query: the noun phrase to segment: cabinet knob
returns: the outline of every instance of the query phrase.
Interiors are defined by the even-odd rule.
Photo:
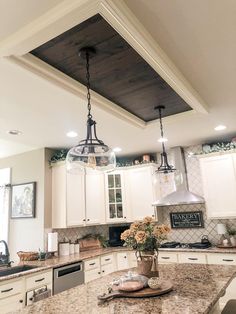
[[[87,219],[87,221],[90,221],[90,219]]]
[[[124,216],[124,219],[126,219],[126,216]]]
[[[106,271],[102,270],[103,273]]]
[[[83,219],[83,221],[86,221],[86,219]]]
[[[101,272],[98,272],[98,274],[101,274]]]
[[[23,303],[23,300],[19,300],[20,303]]]
[[[124,256],[125,260],[127,257],[128,256]]]

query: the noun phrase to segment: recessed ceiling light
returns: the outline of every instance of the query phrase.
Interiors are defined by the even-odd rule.
[[[216,131],[220,131],[226,129],[226,126],[223,125],[219,125],[215,127],[214,130]]]
[[[162,143],[163,142],[167,142],[169,140],[166,138],[162,138],[158,139],[158,142]]]
[[[115,147],[114,149],[113,147],[113,152],[121,152],[123,150],[119,147]]]
[[[8,134],[13,135],[20,135],[23,133],[21,131],[17,130],[11,130],[7,131]]]
[[[78,133],[74,131],[71,131],[67,132],[66,136],[67,134],[67,137],[74,138],[78,136]]]

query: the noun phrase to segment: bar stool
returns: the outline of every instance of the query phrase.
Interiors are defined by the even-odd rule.
[[[226,304],[222,312],[220,313],[223,314],[236,314],[236,300],[229,300]]]

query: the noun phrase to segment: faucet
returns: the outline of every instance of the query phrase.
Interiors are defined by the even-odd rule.
[[[1,240],[0,243],[3,243],[5,247],[5,253],[4,255],[1,251],[0,254],[0,266],[5,266],[10,267],[12,262],[11,260],[10,262],[10,256],[8,246],[6,242],[7,241]]]

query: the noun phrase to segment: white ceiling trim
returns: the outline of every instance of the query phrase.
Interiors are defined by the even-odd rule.
[[[5,56],[13,55],[17,56],[25,54],[42,44],[98,13],[102,15],[117,32],[140,54],[167,83],[197,112],[202,113],[208,113],[207,106],[200,96],[192,87],[179,70],[175,66],[169,58],[133,14],[122,0],[117,1],[107,0],[71,0],[63,2],[34,21],[25,26],[12,35],[0,42],[0,55]],[[26,67],[26,62],[29,70],[35,71],[35,67],[32,60],[30,61],[31,65],[29,67],[29,58],[19,57],[13,61],[20,63]],[[108,109],[107,102],[112,103],[96,93],[96,97],[100,99],[100,105],[105,102],[104,106]],[[47,73],[51,80],[54,75],[49,74],[53,69],[46,71],[44,66],[43,73],[45,78]],[[129,115],[126,110],[124,115]],[[142,121],[145,126],[143,121],[135,117],[135,119]],[[38,73],[39,68],[36,66]]]
[[[65,90],[85,100],[87,96],[87,88],[82,84],[75,80],[53,67],[46,63],[29,53],[23,56],[15,56],[5,57],[5,59],[24,68],[33,73],[47,80]],[[117,117],[140,128],[145,128],[146,124],[143,120],[137,117],[131,113],[112,102],[107,99],[99,94],[93,91],[91,91],[93,101],[94,105],[106,111],[111,113]]]

